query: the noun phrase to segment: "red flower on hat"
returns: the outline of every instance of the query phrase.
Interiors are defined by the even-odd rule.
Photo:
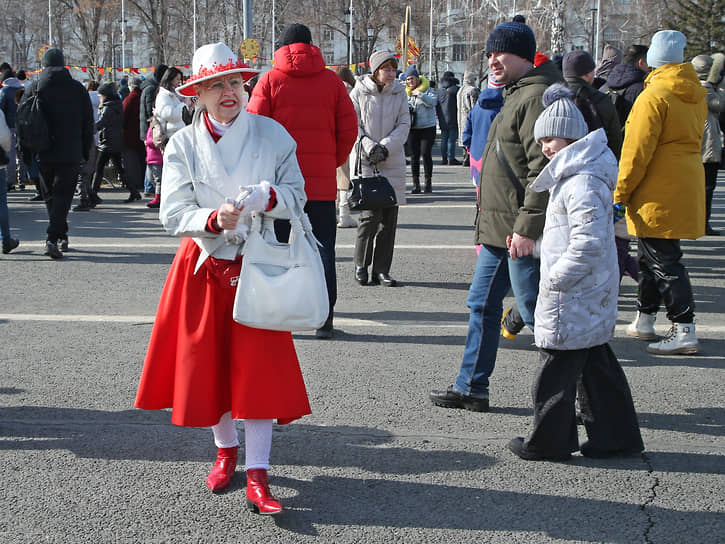
[[[244,63],[241,59],[236,61],[232,60],[225,64],[220,64],[215,62],[210,66],[203,66],[199,69],[198,73],[191,76],[187,79],[187,83],[190,83],[196,80],[212,76],[227,71],[240,68],[250,68],[248,64]]]

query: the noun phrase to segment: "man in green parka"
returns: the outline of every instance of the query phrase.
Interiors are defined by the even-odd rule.
[[[553,83],[563,81],[561,74],[552,62],[548,61],[534,68],[536,41],[531,29],[521,22],[506,22],[497,26],[488,37],[486,45],[490,75],[505,85],[503,107],[492,123],[483,157],[479,197],[480,212],[477,218],[475,244],[482,244],[467,302],[470,309],[469,325],[462,363],[456,381],[445,390],[433,390],[429,396],[434,405],[450,408],[463,408],[475,411],[489,411],[489,378],[494,368],[499,338],[503,299],[512,287],[523,320],[532,330],[539,279],[539,260],[533,256],[534,241],[542,235],[548,194],[529,191],[529,186],[548,162],[534,138],[534,123],[543,109],[542,96],[545,89]]]

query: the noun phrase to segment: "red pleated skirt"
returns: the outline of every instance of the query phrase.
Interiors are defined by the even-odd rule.
[[[250,328],[237,323],[232,318],[233,304],[241,263],[208,258],[195,275],[194,270],[201,250],[191,238],[185,238],[180,245],[170,269],[160,300],[140,380],[135,406],[144,409],[172,409],[172,423],[183,426],[204,427],[215,425],[223,414],[230,411],[234,419],[275,419],[284,424],[311,413],[306,391],[291,333]]]

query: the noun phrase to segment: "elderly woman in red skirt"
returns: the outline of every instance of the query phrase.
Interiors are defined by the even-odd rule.
[[[239,443],[234,419],[244,419],[245,439],[246,498],[251,509],[262,514],[277,514],[283,507],[271,494],[267,479],[273,420],[284,425],[311,412],[291,333],[248,328],[233,321],[232,310],[241,264],[241,252],[253,212],[262,212],[274,218],[290,218],[284,202],[305,207],[304,182],[295,156],[296,144],[281,125],[266,117],[248,114],[243,109],[244,82],[257,73],[239,60],[226,45],[219,43],[199,47],[193,58],[193,76],[176,91],[185,96],[198,96],[200,106],[191,125],[176,133],[166,146],[160,209],[160,219],[167,232],[183,238],[164,285],[140,381],[135,406],[145,409],[172,408],[172,423],[183,426],[211,427],[219,454],[205,484],[214,492],[228,486],[235,470]],[[239,194],[242,185],[249,194],[240,208],[225,201]]]

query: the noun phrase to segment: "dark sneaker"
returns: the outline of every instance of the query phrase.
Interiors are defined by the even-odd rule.
[[[63,256],[63,254],[60,250],[57,244],[50,241],[46,241],[45,246],[45,252],[44,254],[49,256],[53,259],[61,259]]]
[[[448,164],[451,165],[461,165],[462,163],[456,159],[454,158],[450,159],[449,158]]]
[[[571,459],[571,454],[567,452],[558,454],[549,455],[545,455],[532,451],[525,446],[523,437],[517,437],[508,442],[508,448],[521,459],[539,461],[537,460],[560,461],[565,461]]]
[[[58,243],[59,249],[63,252],[64,252],[68,251],[69,247],[69,243],[67,238],[63,238],[65,239],[59,239]]]
[[[503,314],[501,322],[501,334],[505,339],[514,340],[517,334],[521,332],[525,325],[518,311],[513,308],[508,308]]]
[[[476,397],[459,393],[451,386],[444,390],[433,390],[430,394],[430,399],[434,405],[447,408],[451,408],[464,409],[479,412],[489,412],[489,397]]]
[[[81,201],[79,204],[73,207],[73,211],[90,211],[92,208],[90,204],[90,202],[85,201]]]
[[[3,241],[2,246],[2,253],[4,254],[8,254],[13,250],[19,246],[19,241],[18,239],[10,238],[9,240],[5,241]]]
[[[33,202],[43,201],[44,200],[42,196],[39,193],[28,199],[28,201]]]

